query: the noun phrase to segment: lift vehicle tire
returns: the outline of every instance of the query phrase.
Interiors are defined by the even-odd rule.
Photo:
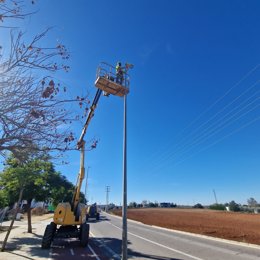
[[[96,220],[99,220],[100,218],[100,214],[98,212],[96,215]]]
[[[83,247],[87,246],[89,238],[89,224],[85,223],[83,223],[82,225],[81,223],[80,230],[80,243],[82,247]]]
[[[42,249],[49,249],[53,240],[54,235],[56,230],[56,224],[53,222],[50,223],[50,224],[46,226],[46,227],[42,241]]]

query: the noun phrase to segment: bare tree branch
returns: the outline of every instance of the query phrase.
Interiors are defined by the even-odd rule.
[[[35,14],[35,12],[24,12],[24,1],[10,0],[0,0],[0,22],[5,22],[5,20],[10,19],[23,19],[27,17],[28,15]],[[7,26],[0,26],[0,28],[6,27],[4,28],[10,28]],[[34,4],[34,1],[31,1],[32,4]]]
[[[69,149],[74,149],[76,142],[74,134],[71,130],[71,126],[72,122],[78,121],[85,116],[88,110],[89,103],[88,96],[83,97],[77,96],[74,98],[66,97],[67,91],[67,87],[56,80],[49,74],[60,70],[69,71],[69,67],[65,62],[69,59],[70,55],[65,46],[61,44],[51,47],[42,47],[42,41],[47,35],[49,28],[41,33],[33,37],[29,43],[24,41],[24,33],[20,32],[17,34],[13,31],[10,32],[10,51],[8,57],[1,56],[2,49],[0,47],[0,153],[4,151],[9,151],[18,156],[31,151],[54,151],[63,152]],[[0,0],[0,22],[5,18],[24,18],[25,15],[21,13],[21,8],[23,1],[6,1]],[[98,141],[94,140],[89,149],[94,149]],[[83,110],[82,115],[76,113],[76,107]],[[14,6],[8,7],[7,2],[11,2]]]

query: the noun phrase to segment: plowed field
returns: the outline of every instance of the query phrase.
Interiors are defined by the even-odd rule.
[[[196,209],[170,209],[162,208],[150,209],[128,209],[128,219],[139,221],[146,224],[159,226],[171,229],[185,231],[193,233],[216,237],[221,238],[243,242],[256,244],[260,245],[260,214],[239,213]],[[117,215],[121,215],[121,211],[113,211]]]

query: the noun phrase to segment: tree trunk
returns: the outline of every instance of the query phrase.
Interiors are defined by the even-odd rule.
[[[13,226],[15,220],[18,212],[19,210],[19,206],[22,199],[23,192],[24,188],[23,187],[20,191],[19,197],[15,211],[15,213],[13,217],[7,233],[4,240],[1,251],[3,252],[5,249],[7,241]]]
[[[28,199],[30,200],[27,200],[27,212],[28,226],[28,233],[32,233],[32,229],[31,214],[31,205],[32,199]]]

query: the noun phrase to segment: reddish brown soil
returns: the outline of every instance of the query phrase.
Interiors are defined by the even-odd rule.
[[[210,236],[232,240],[260,245],[260,215],[256,214],[240,213],[194,209],[167,209],[157,208],[155,209],[128,209],[128,218],[134,220],[139,221],[146,224],[159,226],[171,229],[185,231]],[[113,211],[117,215],[121,215],[121,211]]]

